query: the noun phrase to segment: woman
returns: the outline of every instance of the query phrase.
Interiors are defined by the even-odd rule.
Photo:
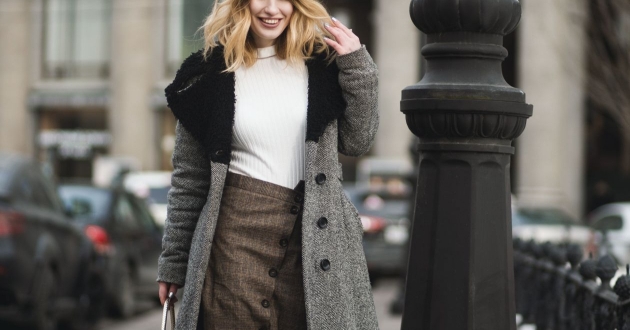
[[[174,169],[168,203],[168,214],[158,272],[159,292],[162,303],[168,294],[185,285],[176,329],[313,329],[378,329],[362,244],[362,227],[356,211],[343,192],[338,152],[357,157],[370,149],[378,124],[377,99],[377,68],[353,31],[331,18],[318,0],[224,0],[216,3],[204,26],[206,48],[186,59],[166,93],[169,106],[178,120],[173,158]]]

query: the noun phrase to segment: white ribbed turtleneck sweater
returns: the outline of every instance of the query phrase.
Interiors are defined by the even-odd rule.
[[[235,93],[236,97],[231,159],[229,171],[235,173],[266,181],[293,189],[299,181],[304,179],[304,169],[307,107],[308,93],[308,72],[303,62],[299,65],[290,65],[276,56],[275,46],[258,49],[258,59],[254,65],[248,68],[241,66],[235,73]]]

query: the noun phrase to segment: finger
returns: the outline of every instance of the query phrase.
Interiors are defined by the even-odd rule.
[[[332,16],[332,20],[336,27],[340,28],[348,37],[350,37],[354,36],[354,34],[351,29],[348,28],[340,21],[333,17]]]
[[[341,44],[339,45],[344,45],[349,41],[349,37],[339,28],[330,25],[326,25],[327,30],[335,37],[337,43]]]
[[[351,29],[344,28],[333,26],[328,27],[328,31],[335,36],[335,38],[339,43],[343,47],[347,49],[354,48],[352,45],[355,43],[360,43],[359,38],[353,34]],[[342,29],[345,29],[349,32],[346,32]]]
[[[327,24],[325,24],[326,29],[336,38],[343,38],[343,37],[347,38],[348,36],[339,28],[333,25]]]
[[[159,282],[159,296],[161,304],[164,305],[165,301],[166,301],[168,288],[166,283],[162,282]]]
[[[343,55],[344,51],[343,47],[337,42],[329,38],[327,38],[325,37],[324,39],[328,45],[337,51],[338,54]]]

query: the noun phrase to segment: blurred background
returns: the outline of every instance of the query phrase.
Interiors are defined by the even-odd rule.
[[[175,119],[167,107],[164,91],[185,57],[203,46],[198,30],[213,4],[213,0],[0,0],[0,326],[8,322],[35,329],[74,328],[132,329],[155,328],[159,321],[155,277],[172,166],[170,160],[174,145]],[[535,110],[522,137],[515,141],[516,153],[512,160],[513,224],[515,236],[543,241],[574,241],[616,254],[620,263],[630,257],[630,220],[625,202],[630,201],[630,6],[623,0],[522,0],[523,16],[518,30],[503,41],[510,55],[503,65],[505,81],[523,90]],[[380,126],[372,152],[360,159],[340,156],[344,169],[346,191],[359,211],[365,231],[364,244],[382,329],[399,329],[402,283],[412,208],[415,142],[399,110],[400,90],[422,79],[423,65],[420,50],[425,38],[413,25],[408,14],[409,0],[324,0],[331,14],[353,29],[371,53],[380,70]]]

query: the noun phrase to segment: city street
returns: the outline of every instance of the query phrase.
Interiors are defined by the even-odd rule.
[[[160,328],[162,314],[156,281],[186,282],[188,293],[202,294],[204,281],[215,283],[206,299],[221,306],[215,315],[206,310],[200,315],[223,328],[219,319],[238,309],[228,297],[254,295],[256,306],[234,318],[258,320],[254,310],[268,312],[279,305],[286,315],[293,314],[273,296],[303,294],[293,270],[302,268],[308,294],[285,305],[308,307],[311,329],[396,330],[421,327],[465,330],[630,329],[630,0],[368,0],[0,0],[0,330],[154,330]],[[195,328],[196,318],[189,319],[179,291],[174,313],[181,313],[180,328]],[[403,274],[408,278],[405,323],[399,314],[404,279],[380,274]],[[366,315],[371,293],[377,309]]]
[[[374,298],[376,306],[380,330],[400,330],[401,316],[393,316],[388,313],[389,304],[398,292],[399,288],[399,280],[395,279],[384,279],[375,283],[374,290]],[[125,321],[118,321],[109,319],[102,321],[97,330],[154,330],[159,328],[161,321],[161,310],[153,307],[146,306],[143,312],[140,312],[137,316]]]

